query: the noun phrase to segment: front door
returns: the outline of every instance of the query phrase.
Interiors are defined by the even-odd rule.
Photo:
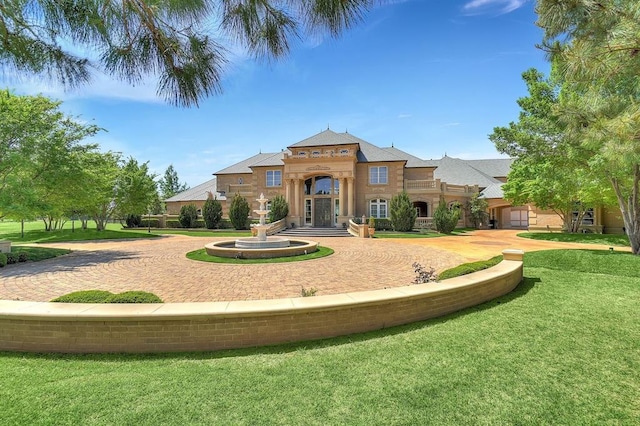
[[[315,198],[314,201],[314,227],[332,227],[332,207],[331,198]]]

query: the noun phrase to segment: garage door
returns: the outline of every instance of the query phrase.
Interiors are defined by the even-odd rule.
[[[510,213],[510,223],[511,227],[518,227],[524,228],[528,227],[528,211],[525,209],[514,210],[513,207]]]

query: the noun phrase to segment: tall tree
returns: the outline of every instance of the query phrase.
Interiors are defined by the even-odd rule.
[[[530,95],[516,100],[521,109],[518,121],[510,123],[508,127],[496,127],[489,137],[496,145],[497,150],[516,159],[509,174],[507,183],[503,185],[504,197],[516,205],[535,203],[539,208],[552,210],[562,218],[565,230],[569,232],[578,232],[584,215],[587,210],[597,205],[610,204],[604,180],[591,175],[584,150],[575,145],[557,110],[561,88],[560,84],[545,78],[542,73],[534,69],[529,69],[522,74]]]
[[[18,96],[6,91],[0,91],[0,216],[9,215],[17,218],[39,216],[58,216],[65,210],[67,198],[73,194],[72,188],[77,186],[79,173],[81,169],[80,160],[86,153],[96,149],[96,145],[81,143],[87,138],[99,131],[98,127],[81,123],[71,117],[65,116],[60,110],[60,103],[41,96]]]
[[[106,1],[88,0],[65,1],[53,0],[14,0],[0,4],[0,68],[45,76],[71,87],[89,82],[92,66],[134,85],[152,73],[159,77],[157,93],[172,104],[184,106],[197,105],[202,98],[220,92],[221,73],[226,62],[226,48],[215,39],[230,40],[244,46],[252,56],[263,58],[281,58],[289,52],[290,42],[305,33],[327,32],[335,36],[359,21],[375,0],[193,0],[185,1],[131,0]],[[91,57],[80,56],[66,49],[66,45],[83,48],[94,53]]]
[[[115,195],[114,200],[120,217],[123,218],[127,215],[138,215],[149,213],[153,203],[157,195],[157,188],[155,180],[154,182],[155,174],[149,173],[148,162],[140,164],[134,158],[130,157],[126,163],[121,167],[115,181]]]
[[[163,178],[161,178],[159,182],[160,194],[163,199],[168,199],[176,194],[189,189],[188,185],[185,183],[180,183],[177,173],[172,164],[169,165],[164,174]]]
[[[556,78],[561,79],[566,93],[561,96],[559,110],[568,132],[572,135],[573,145],[584,150],[591,171],[607,179],[616,196],[633,253],[640,255],[640,38],[640,5],[634,1],[606,0],[578,0],[569,2],[558,0],[539,0],[537,5],[538,23],[544,30],[543,46],[547,49],[555,66]]]

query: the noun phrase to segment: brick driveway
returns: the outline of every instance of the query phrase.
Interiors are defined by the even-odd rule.
[[[141,290],[155,293],[167,302],[227,301],[295,297],[300,296],[302,287],[318,289],[318,295],[387,288],[410,284],[415,275],[411,265],[415,262],[441,270],[469,261],[489,258],[507,248],[521,248],[527,250],[550,248],[579,247],[575,244],[548,243],[517,238],[514,231],[476,231],[472,235],[422,239],[396,239],[318,238],[314,240],[335,250],[333,255],[319,259],[301,262],[253,265],[237,265],[208,263],[189,260],[184,256],[187,252],[201,248],[217,238],[172,235],[150,240],[127,240],[48,244],[40,245],[46,247],[68,248],[75,251],[69,255],[34,263],[8,265],[0,271],[0,299],[45,301],[73,291],[92,289],[101,289],[117,292],[129,290]]]

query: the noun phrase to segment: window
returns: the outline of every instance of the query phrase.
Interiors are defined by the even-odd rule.
[[[277,170],[268,170],[266,173],[266,186],[269,187],[277,187],[281,186],[282,181],[281,176],[281,171]]]
[[[370,184],[388,184],[387,171],[387,166],[376,166],[374,167],[370,167]]]
[[[347,155],[349,154],[349,150],[347,149],[341,149],[340,151],[340,155]]]
[[[312,151],[311,154],[312,157],[320,157],[320,153],[321,155],[320,151]]]
[[[376,218],[387,218],[387,200],[381,199],[375,199],[370,201],[370,216]]]
[[[298,154],[299,157],[306,157],[307,153],[304,151],[300,151]]]

